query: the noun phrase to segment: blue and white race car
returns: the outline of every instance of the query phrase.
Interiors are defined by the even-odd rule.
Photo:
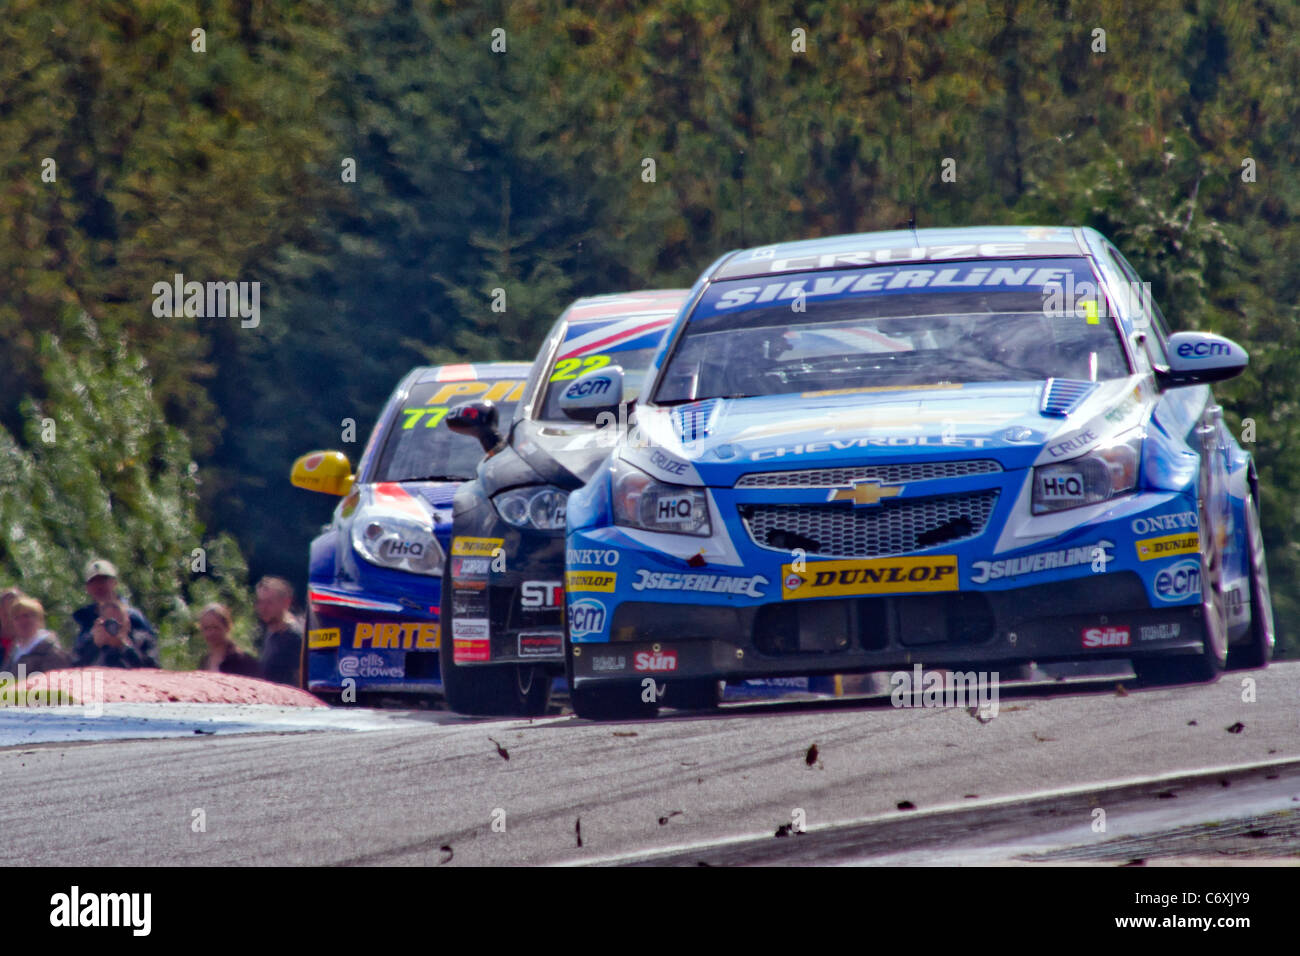
[[[594,478],[567,501],[567,666],[574,708],[581,717],[632,714],[714,702],[720,680],[933,667],[999,665],[1125,657],[1145,684],[1213,680],[1227,665],[1264,666],[1272,654],[1273,628],[1253,460],[1226,428],[1208,384],[1240,373],[1248,359],[1241,346],[1209,332],[1172,333],[1135,271],[1104,237],[1091,229],[998,227],[875,233],[782,244],[728,254],[703,273],[647,372],[636,419]],[[582,375],[561,404],[577,417],[618,408],[618,368]]]
[[[524,389],[528,363],[493,362],[416,368],[402,378],[379,416],[354,474],[346,455],[337,451],[314,452],[299,458],[293,466],[291,483],[304,489],[342,496],[329,525],[311,542],[307,626],[302,672],[303,686],[325,699],[356,703],[366,696],[397,693],[426,695],[442,690],[439,666],[441,589],[452,526],[451,502],[458,485],[472,478],[485,450],[484,443],[451,430],[460,406],[478,399],[476,410],[508,421]],[[495,418],[482,424],[494,445]]]

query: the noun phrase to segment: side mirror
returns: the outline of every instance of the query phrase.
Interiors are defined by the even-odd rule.
[[[291,483],[296,487],[337,496],[345,496],[351,489],[355,478],[347,456],[337,451],[316,451],[300,457],[294,462],[291,473]]]
[[[585,422],[595,422],[603,412],[616,412],[623,399],[624,387],[624,371],[620,365],[612,365],[587,372],[573,380],[562,392],[559,399],[560,410],[569,418]]]
[[[498,412],[496,404],[490,400],[480,400],[463,403],[451,409],[444,421],[447,427],[454,432],[476,438],[479,442],[485,453],[491,452],[500,442],[501,438],[497,430],[498,422]]]
[[[1224,337],[1209,332],[1180,332],[1170,336],[1167,347],[1169,366],[1155,371],[1157,382],[1161,388],[1168,388],[1204,384],[1230,378],[1240,374],[1248,365],[1248,353],[1239,345]]]

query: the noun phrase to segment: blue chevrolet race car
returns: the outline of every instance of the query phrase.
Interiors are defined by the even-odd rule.
[[[354,474],[346,456],[336,451],[309,453],[294,463],[291,480],[297,487],[342,496],[331,522],[311,544],[306,639],[303,654],[303,687],[328,700],[360,701],[365,697],[396,693],[429,694],[441,690],[439,665],[441,589],[451,531],[451,500],[459,484],[472,478],[485,450],[479,442],[449,428],[461,405],[481,398],[485,414],[509,415],[524,392],[528,363],[494,362],[415,368],[402,379],[390,397],[371,434]]]
[[[588,484],[568,497],[566,665],[575,712],[590,717],[649,714],[664,706],[708,704],[722,680],[910,668],[1003,667],[1030,662],[1126,658],[1145,685],[1212,680],[1227,666],[1265,666],[1273,650],[1273,628],[1253,460],[1226,428],[1208,383],[1239,374],[1248,360],[1242,347],[1209,332],[1172,333],[1134,270],[1106,238],[1090,229],[998,227],[873,233],[775,245],[725,255],[701,276],[645,376],[636,421]],[[612,413],[620,401],[619,370],[613,366],[585,373],[566,392],[561,406],[576,418]]]

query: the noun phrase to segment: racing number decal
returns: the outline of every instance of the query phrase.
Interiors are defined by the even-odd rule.
[[[605,354],[591,355],[584,358],[567,358],[557,361],[554,372],[548,381],[552,382],[569,380],[577,378],[579,374],[591,371],[609,365],[612,356]]]
[[[414,428],[421,418],[427,414],[425,428],[435,428],[445,417],[450,409],[446,406],[432,408],[422,407],[403,409],[402,414],[407,417],[402,426],[403,430],[409,430]]]

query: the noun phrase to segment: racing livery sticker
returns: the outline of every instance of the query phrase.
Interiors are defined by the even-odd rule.
[[[520,604],[522,608],[531,609],[552,609],[557,608],[561,605],[563,598],[563,584],[559,581],[526,581],[521,585],[520,594]]]
[[[571,636],[577,638],[600,632],[604,629],[606,616],[606,606],[601,602],[591,598],[584,598],[570,604],[568,608],[569,627]]]
[[[471,662],[485,662],[490,661],[490,642],[486,640],[453,638],[453,658],[456,663]]]
[[[734,594],[757,598],[764,597],[764,588],[769,582],[763,575],[741,576],[710,574],[666,572],[656,572],[640,569],[636,571],[637,579],[631,585],[634,590],[677,590],[694,592]]]
[[[563,635],[559,632],[521,632],[518,636],[518,652],[520,657],[563,657]]]
[[[1139,628],[1139,641],[1167,640],[1177,638],[1180,633],[1180,625],[1176,623],[1164,623],[1155,625],[1144,625]]]
[[[566,589],[570,592],[592,592],[613,593],[617,582],[617,572],[587,571],[568,571],[566,575]]]
[[[1194,596],[1199,596],[1201,592],[1201,570],[1199,560],[1183,560],[1158,572],[1154,581],[1154,591],[1158,599],[1165,602],[1183,601]]]
[[[308,633],[308,649],[319,649],[339,647],[341,643],[341,630],[337,628],[326,628],[322,629],[311,629]]]
[[[613,567],[618,564],[620,556],[618,551],[614,549],[593,549],[587,548],[575,549],[571,548],[566,550],[566,563],[570,566]]]
[[[374,652],[363,655],[345,655],[340,657],[338,661],[339,674],[344,677],[387,678],[405,678],[404,663],[399,659],[391,659]]]
[[[1082,646],[1086,648],[1109,647],[1125,647],[1130,645],[1130,630],[1126,627],[1108,626],[1110,627],[1097,627],[1085,629],[1082,633]]]
[[[1194,532],[1190,534],[1165,536],[1157,538],[1142,539],[1135,542],[1138,560],[1145,561],[1182,554],[1199,553],[1199,534]]]
[[[627,661],[625,655],[596,655],[592,657],[592,668],[593,672],[607,672],[622,671],[626,669],[627,665]]]
[[[452,555],[466,557],[492,557],[495,551],[503,547],[504,543],[504,538],[492,538],[457,536],[452,540]]]
[[[488,576],[490,569],[490,559],[486,557],[465,557],[461,558],[454,558],[452,562],[452,578],[469,577],[477,577]]]
[[[677,653],[672,650],[664,649],[664,650],[636,653],[634,657],[634,669],[639,672],[671,672],[676,670],[678,662]]]
[[[490,634],[490,625],[488,619],[484,618],[476,619],[470,619],[457,617],[453,621],[453,636],[454,640],[468,639],[472,640],[487,639]]]
[[[814,562],[798,570],[791,564],[782,565],[782,599],[893,593],[953,591],[958,589],[957,571],[958,565],[956,555],[931,556]]]
[[[354,629],[352,648],[360,648],[368,646],[374,649],[389,648],[396,649],[437,650],[441,628],[437,622],[379,622],[377,623],[358,623]]]
[[[1131,521],[1132,531],[1136,534],[1148,534],[1162,531],[1166,532],[1177,531],[1198,527],[1199,521],[1197,513],[1192,511],[1178,513],[1136,518]]]
[[[1100,540],[1095,543],[1071,548],[1037,553],[1025,556],[991,561],[981,560],[972,562],[970,579],[971,583],[980,584],[993,580],[1018,577],[1050,570],[1059,570],[1100,561],[1103,568],[1114,558],[1110,553],[1115,544],[1108,540]]]

